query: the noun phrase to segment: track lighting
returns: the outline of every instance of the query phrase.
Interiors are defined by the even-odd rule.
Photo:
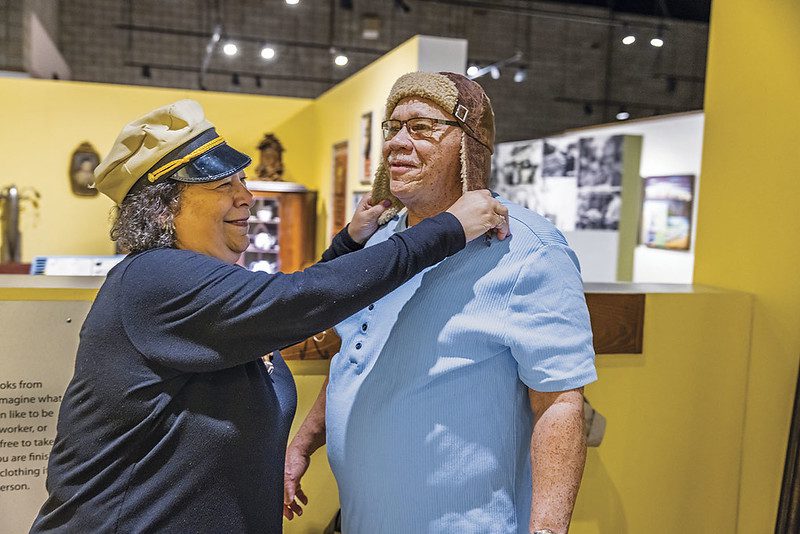
[[[235,56],[238,52],[238,46],[235,44],[231,42],[227,43],[223,46],[223,52],[228,56]]]
[[[270,60],[274,58],[276,53],[274,49],[268,46],[264,46],[261,50],[260,54],[262,58],[266,60]]]

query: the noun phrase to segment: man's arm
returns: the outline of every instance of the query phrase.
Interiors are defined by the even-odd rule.
[[[529,390],[529,398],[535,419],[531,440],[531,462],[533,486],[530,522],[530,532],[540,529],[549,529],[558,534],[567,534],[586,459],[586,446],[583,428],[583,387],[562,392],[546,393]]]
[[[310,458],[313,453],[325,444],[326,438],[325,413],[326,409],[326,391],[328,383],[327,377],[315,402],[294,438],[287,449],[285,462],[284,481],[284,516],[291,521],[295,515],[302,516],[302,508],[298,502],[306,505],[308,500],[301,488],[301,479],[310,465]]]

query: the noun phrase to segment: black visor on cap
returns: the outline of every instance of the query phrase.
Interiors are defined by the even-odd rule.
[[[198,183],[209,182],[221,179],[241,171],[251,163],[251,158],[227,145],[223,142],[177,169],[158,178],[154,183],[161,183],[165,179],[170,179],[186,183]],[[153,184],[148,178],[149,173],[185,156],[209,142],[219,137],[213,128],[202,133],[193,139],[169,153],[164,157],[137,181],[127,194],[135,194],[143,188]]]
[[[223,143],[211,149],[170,173],[163,175],[159,179],[168,178],[184,182],[197,183],[215,181],[239,172],[248,166],[252,162],[250,157],[234,149],[225,143]],[[150,172],[187,155],[211,141],[219,137],[215,129],[211,128],[205,131],[186,143],[170,152],[151,168],[145,176]]]
[[[179,169],[168,177],[174,180],[191,183],[209,182],[221,179],[241,171],[251,163],[250,157],[234,149],[226,144],[222,144],[212,149]]]

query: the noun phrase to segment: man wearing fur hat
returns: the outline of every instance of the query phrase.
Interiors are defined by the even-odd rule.
[[[286,454],[285,515],[290,518],[301,511],[296,499],[307,502],[299,484],[312,452],[327,442],[329,460],[339,487],[344,532],[349,534],[416,533],[566,533],[585,462],[585,444],[582,427],[582,387],[596,379],[591,331],[577,259],[560,232],[541,216],[502,199],[509,210],[512,237],[504,241],[476,240],[461,254],[442,261],[337,326],[342,339],[341,351],[332,361],[329,380]],[[373,198],[393,201],[383,218],[384,226],[367,242],[369,247],[447,208],[467,190],[486,188],[494,139],[494,118],[489,100],[478,84],[454,73],[410,73],[397,80],[388,98],[384,126],[383,159],[376,173]]]

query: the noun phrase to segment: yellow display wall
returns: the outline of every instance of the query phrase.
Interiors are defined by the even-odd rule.
[[[755,3],[748,0],[717,0],[712,5],[705,103],[705,126],[694,282],[747,291],[755,295],[751,356],[744,431],[741,485],[738,497],[738,533],[770,532],[774,530],[800,353],[800,213],[797,208],[800,197],[800,160],[797,156],[800,136],[800,3],[796,0],[777,0]]]
[[[100,84],[42,80],[0,78],[0,104],[2,108],[3,126],[0,130],[0,153],[3,163],[0,187],[14,184],[20,188],[34,187],[41,195],[39,211],[24,203],[20,223],[22,238],[22,261],[30,261],[35,255],[113,255],[113,245],[109,237],[109,216],[113,203],[104,196],[78,197],[71,193],[68,174],[71,154],[84,141],[90,142],[102,157],[106,154],[124,124],[159,106],[184,98],[193,98],[202,104],[208,116],[231,145],[248,154],[258,163],[256,146],[265,132],[269,132],[310,104],[312,100]]]

